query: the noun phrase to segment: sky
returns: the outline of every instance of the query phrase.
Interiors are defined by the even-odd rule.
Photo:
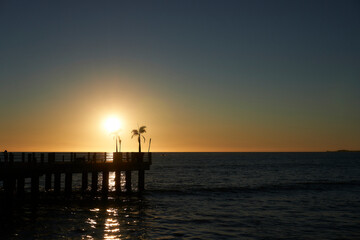
[[[103,122],[110,116],[117,116],[123,122],[120,133],[123,151],[137,151],[137,140],[131,138],[131,130],[143,125],[147,126],[145,151],[151,138],[151,151],[164,152],[213,151],[218,152],[257,151],[320,151],[344,149],[360,150],[360,1],[271,1],[267,0],[231,1],[191,0],[151,1],[14,1],[0,1],[0,150],[17,151],[115,151],[114,138],[103,128]]]

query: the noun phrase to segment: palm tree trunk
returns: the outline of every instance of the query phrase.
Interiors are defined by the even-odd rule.
[[[141,144],[140,133],[138,137],[139,148],[139,152],[141,152]]]

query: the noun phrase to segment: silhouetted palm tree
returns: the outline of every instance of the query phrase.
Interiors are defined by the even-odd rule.
[[[142,126],[138,129],[136,129],[132,130],[132,139],[134,136],[138,136],[139,150],[140,153],[141,151],[141,136],[144,140],[145,143],[145,138],[142,134],[146,133],[146,126]]]

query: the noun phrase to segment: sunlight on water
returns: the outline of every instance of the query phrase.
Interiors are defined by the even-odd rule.
[[[89,218],[86,220],[86,224],[87,222],[89,224],[91,228],[96,228],[97,222],[93,219]]]
[[[111,239],[116,240],[114,239],[119,240],[120,240],[120,238],[115,236],[110,236],[106,234],[104,235],[104,239]]]
[[[104,239],[120,239],[120,229],[119,227],[120,225],[117,218],[116,218],[118,215],[118,210],[114,208],[109,208],[106,210],[108,218],[105,220]]]
[[[105,232],[113,232],[111,233],[118,232],[119,230],[119,228],[115,228],[113,227],[118,227],[119,225],[119,224],[116,219],[108,218],[107,220],[106,218],[105,228]]]
[[[106,152],[106,162],[113,162],[113,152]]]
[[[108,188],[109,192],[115,192],[116,190],[116,181],[115,183],[116,173],[114,172],[109,172],[109,184]],[[120,186],[122,190],[123,191],[124,191],[126,183],[125,178],[125,172],[121,171],[120,176]],[[101,172],[100,172],[98,176],[98,186],[99,190],[101,188],[103,176]],[[136,186],[137,181],[136,177],[133,181],[135,184]],[[88,186],[88,190],[91,190],[91,186]],[[91,178],[90,172],[89,174],[89,178]],[[134,187],[134,191],[137,191],[136,187],[135,189]],[[30,189],[30,182],[29,184],[28,183]],[[80,186],[80,182],[78,185]]]
[[[115,181],[116,175],[116,173],[114,172],[109,172],[109,191],[111,192],[116,191]],[[120,181],[121,189],[124,189],[126,184],[125,177],[125,173],[123,172],[121,172],[120,177]],[[99,184],[101,184],[102,178],[102,173],[99,177]]]
[[[90,225],[91,228],[96,229],[97,221],[95,219],[91,218],[87,218],[86,223]],[[92,212],[99,212],[100,209],[98,208],[92,208],[94,209],[89,209],[91,213]],[[97,217],[96,215],[95,217]]]
[[[109,172],[109,191],[115,191],[115,174],[116,176],[115,172]]]
[[[81,239],[84,240],[94,240],[94,238],[92,236],[88,235],[84,236],[83,235]]]
[[[114,208],[110,208],[105,211],[110,215],[115,216],[119,215],[118,214],[118,210]]]
[[[126,184],[125,173],[123,172],[121,172],[121,179],[120,180],[121,188],[124,189]]]

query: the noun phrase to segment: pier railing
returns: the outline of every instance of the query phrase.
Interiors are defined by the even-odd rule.
[[[6,153],[4,152],[0,154],[0,163],[42,163],[67,162],[71,162],[104,163],[108,163],[115,162],[151,162],[151,153],[125,152],[60,152],[12,152]]]

